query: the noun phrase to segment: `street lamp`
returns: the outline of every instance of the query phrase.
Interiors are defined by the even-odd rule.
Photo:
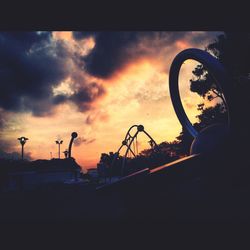
[[[68,150],[67,149],[63,152],[65,156],[65,158],[68,158]]]
[[[63,140],[57,140],[55,141],[57,145],[58,143],[58,156],[60,160],[60,146],[63,142]]]
[[[71,139],[69,145],[68,154],[68,158],[71,158],[71,152],[72,146],[74,139],[79,135],[75,132],[74,131],[71,135]]]
[[[28,138],[21,136],[23,137],[17,138],[20,142],[21,146],[21,153],[22,159],[23,161],[24,151],[24,145],[28,139]]]

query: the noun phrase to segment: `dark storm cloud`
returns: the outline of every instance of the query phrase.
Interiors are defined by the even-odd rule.
[[[88,37],[93,36],[95,40],[95,46],[91,53],[83,58],[86,70],[91,74],[98,77],[107,78],[111,76],[115,72],[131,61],[145,55],[153,54],[165,46],[172,46],[177,40],[186,38],[195,43],[199,43],[207,39],[208,34],[200,32],[192,35],[190,32],[157,32],[155,31],[149,32],[96,32],[73,32],[75,40],[80,40]],[[139,46],[144,44],[144,46]]]
[[[0,32],[0,108],[9,111],[19,112],[30,111],[36,116],[44,116],[52,114],[56,105],[66,102],[72,102],[76,104],[80,111],[84,112],[89,109],[94,101],[105,93],[104,87],[95,83],[90,83],[84,79],[84,68],[90,75],[107,78],[130,62],[145,55],[156,55],[165,46],[171,47],[178,39],[188,39],[194,43],[199,42],[207,38],[208,34],[202,33],[193,35],[189,32],[91,32],[74,32],[73,34],[76,41],[92,36],[95,40],[95,46],[90,53],[84,56],[71,51],[63,41],[59,40],[54,40],[51,32]],[[61,94],[53,95],[53,89],[69,76],[72,80],[73,94],[69,96]],[[0,127],[3,122],[0,118]]]
[[[94,102],[96,99],[105,94],[105,90],[103,86],[99,85],[98,84],[93,82],[94,83],[90,83],[87,85],[83,86],[75,93],[69,96],[63,95],[57,95],[53,100],[55,104],[59,104],[65,102],[70,101],[74,103],[75,103],[78,108],[78,110],[83,112],[89,110],[91,106],[90,106],[92,102]]]
[[[4,110],[19,111],[32,111],[37,115],[42,115],[44,112],[47,113],[50,106],[39,105],[39,102],[45,99],[52,97],[51,88],[67,75],[63,66],[63,60],[53,53],[50,47],[51,33],[21,32],[0,32],[0,84],[1,88],[0,97],[0,105]]]
[[[93,75],[105,78],[110,76],[115,70],[120,68],[127,62],[128,56],[126,51],[131,44],[136,43],[138,37],[137,32],[108,32],[88,33],[90,32],[84,33],[83,31],[82,35],[78,32],[73,34],[76,39],[82,39],[92,35],[95,37],[95,46],[91,53],[86,57],[84,59],[86,65],[85,66],[88,72]]]
[[[53,87],[58,86],[62,81],[71,75],[70,69],[67,64],[69,60],[73,61],[75,67],[82,71],[78,62],[79,56],[69,50],[65,43],[59,40],[53,40],[51,32],[0,32],[0,85],[1,89],[0,94],[0,107],[7,111],[14,111],[18,112],[27,111],[31,111],[36,116],[43,116],[52,114],[54,106],[65,101],[71,101],[80,107],[84,104],[87,106],[103,93],[101,87],[90,84],[89,87],[87,82],[82,83],[74,82],[73,86],[79,86],[74,91],[74,95],[69,98],[64,96],[53,96]],[[93,95],[96,88],[100,88],[99,94]],[[85,111],[81,107],[80,111]]]

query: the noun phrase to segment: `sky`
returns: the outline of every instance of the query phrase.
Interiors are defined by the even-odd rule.
[[[102,153],[116,152],[130,127],[135,124],[142,124],[147,132],[152,136],[157,143],[174,140],[181,130],[181,126],[176,116],[171,103],[168,84],[168,74],[171,63],[176,55],[183,50],[189,48],[197,48],[204,49],[207,45],[215,40],[217,35],[223,33],[218,31],[210,32],[197,31],[193,32],[143,31],[115,31],[111,32],[97,31],[54,31],[48,32],[39,31],[35,32],[0,32],[0,157],[17,157],[20,153],[20,145],[17,138],[23,136],[30,138],[25,145],[25,157],[30,160],[47,159],[58,156],[58,146],[54,141],[62,138],[61,152],[67,148],[73,131],[77,132],[78,136],[72,148],[72,155],[81,166],[85,169],[96,167]],[[192,71],[198,63],[189,59],[182,66],[179,78],[180,93],[184,107],[191,121],[196,122],[197,105],[203,101],[198,95],[189,91],[189,81],[192,77]],[[139,139],[139,150],[149,148],[148,139],[142,135]]]

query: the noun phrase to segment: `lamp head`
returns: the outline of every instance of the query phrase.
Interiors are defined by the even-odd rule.
[[[71,135],[72,138],[75,138],[79,135],[75,132],[73,132]]]
[[[23,137],[18,138],[18,140],[19,140],[21,145],[24,145],[28,139],[28,138],[21,136]]]

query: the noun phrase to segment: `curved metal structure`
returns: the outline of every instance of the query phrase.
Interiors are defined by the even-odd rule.
[[[177,55],[174,59],[171,65],[169,75],[169,86],[170,94],[173,106],[176,114],[180,122],[184,128],[188,130],[191,135],[195,138],[198,134],[198,133],[188,118],[184,110],[180,97],[178,82],[180,69],[182,65],[186,60],[191,59],[195,60],[203,64],[204,66],[210,73],[216,83],[218,87],[223,93],[226,100],[226,105],[228,112],[228,126],[232,124],[230,119],[229,114],[232,108],[229,101],[233,97],[229,95],[233,92],[229,89],[231,85],[230,83],[229,85],[230,79],[225,69],[221,63],[214,57],[208,53],[204,51],[199,49],[192,48],[184,50]]]
[[[68,154],[68,158],[71,158],[71,152],[72,146],[74,139],[79,135],[75,132],[74,131],[71,135],[71,139],[69,145]]]
[[[135,157],[138,152],[137,135],[141,132],[145,134],[150,140],[149,142],[151,147],[153,148],[157,148],[158,145],[157,144],[153,138],[144,130],[144,126],[142,125],[134,125],[129,128],[123,141],[121,145],[117,151],[114,155],[114,157],[111,167],[113,167],[114,163],[119,155],[119,153],[123,147],[127,147],[123,160],[122,167],[122,175],[124,174],[125,166],[127,158],[128,155],[130,154],[134,156]],[[137,128],[137,130],[134,135],[131,135],[131,131],[133,128]],[[135,142],[136,144],[136,146],[132,143]],[[132,148],[132,145],[134,145],[134,148]]]

